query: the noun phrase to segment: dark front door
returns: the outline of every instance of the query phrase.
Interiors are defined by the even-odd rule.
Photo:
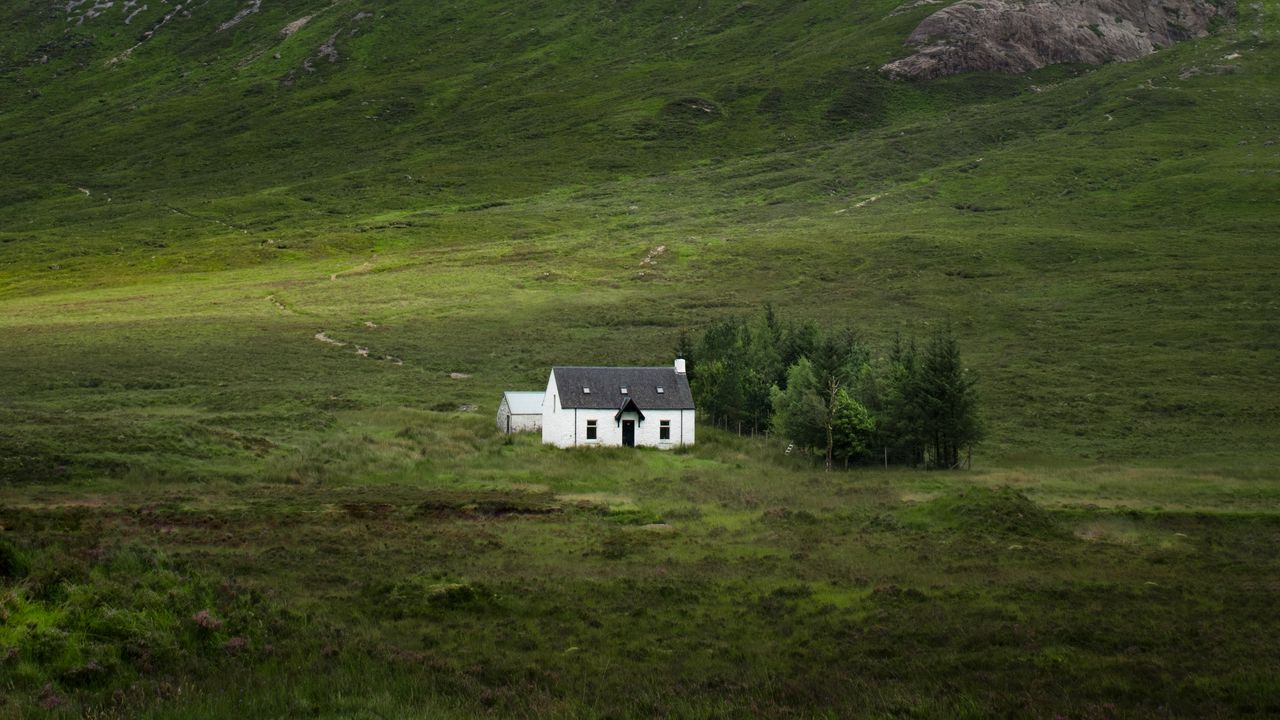
[[[622,420],[622,444],[626,447],[635,447],[635,421],[631,420]]]

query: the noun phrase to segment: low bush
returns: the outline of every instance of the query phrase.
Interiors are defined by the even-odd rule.
[[[0,537],[0,578],[19,579],[26,576],[30,568],[30,561],[27,553],[6,537]]]
[[[83,689],[101,690],[127,686],[156,670],[178,672],[227,653],[227,642],[239,636],[246,645],[250,638],[262,639],[272,626],[270,614],[257,598],[217,587],[207,579],[182,572],[164,556],[148,548],[130,547],[93,551],[89,560],[80,559],[58,547],[25,552],[7,541],[0,541],[0,555],[7,569],[0,585],[0,665],[12,691],[59,699]]]

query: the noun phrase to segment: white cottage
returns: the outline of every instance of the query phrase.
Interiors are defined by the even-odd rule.
[[[671,367],[554,367],[551,372],[542,405],[542,435],[544,443],[564,448],[579,446],[637,446],[669,448],[693,445],[695,436],[694,406],[683,359],[678,359]]]
[[[506,391],[498,409],[496,419],[499,430],[506,433],[538,431],[542,424],[542,411],[544,394],[539,391]]]

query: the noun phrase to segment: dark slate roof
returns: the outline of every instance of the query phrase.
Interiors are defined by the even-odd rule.
[[[686,374],[677,374],[673,367],[556,367],[552,369],[560,398],[560,406],[564,408],[599,409],[618,409],[628,397],[642,410],[659,409],[695,409]],[[621,393],[623,386],[629,390],[626,396]],[[656,392],[659,387],[664,389],[663,393]],[[590,388],[590,393],[585,393],[583,388]]]

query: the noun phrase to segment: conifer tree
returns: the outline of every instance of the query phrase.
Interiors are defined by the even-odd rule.
[[[924,436],[925,430],[924,401],[920,379],[919,353],[914,340],[906,340],[896,334],[889,350],[881,384],[883,394],[879,403],[879,441],[894,457],[907,464],[915,466],[924,462]]]
[[[686,362],[686,373],[687,379],[691,386],[695,383],[696,364],[695,350],[691,339],[687,330],[682,329],[678,336],[676,345],[674,350],[676,358],[683,358]]]
[[[924,419],[924,438],[932,447],[932,465],[941,468],[957,468],[960,463],[960,451],[976,442],[981,435],[977,412],[977,401],[974,389],[975,379],[962,363],[957,342],[950,327],[945,327],[932,337],[922,359],[919,375]]]

